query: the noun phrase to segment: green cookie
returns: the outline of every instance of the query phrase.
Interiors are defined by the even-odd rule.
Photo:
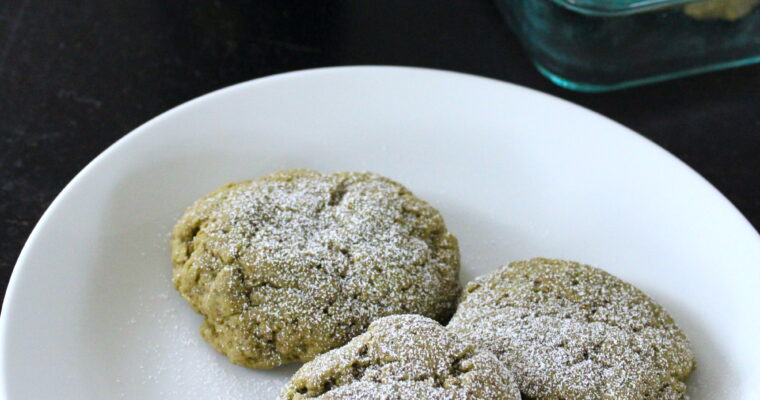
[[[686,337],[664,309],[638,289],[599,269],[573,262],[538,258],[526,261],[514,262],[468,284],[463,297],[448,329],[495,353],[513,373],[523,394],[535,400],[685,400],[686,387],[683,381],[694,368],[694,357]]]
[[[294,170],[280,172],[256,180],[227,185],[199,200],[184,213],[173,230],[172,253],[174,284],[195,310],[206,318],[200,330],[204,338],[234,363],[253,368],[269,368],[293,361],[309,361],[321,353],[342,345],[365,330],[374,319],[393,314],[414,313],[445,321],[452,315],[458,293],[459,252],[456,237],[448,232],[438,211],[396,182],[371,173],[322,174],[314,171]]]
[[[346,345],[322,355],[302,367],[284,388],[280,396],[280,400],[299,400],[308,399],[333,400],[520,400],[520,393],[509,372],[493,353],[478,349],[448,332],[437,322],[418,315],[402,315],[382,318],[372,323],[367,332],[355,338]]]

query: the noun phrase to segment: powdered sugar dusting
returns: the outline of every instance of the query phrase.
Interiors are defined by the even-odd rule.
[[[201,331],[206,339],[236,363],[253,367],[270,367],[296,360],[309,360],[325,351],[343,344],[364,330],[374,318],[399,313],[417,313],[444,321],[451,314],[457,294],[459,258],[456,238],[446,230],[441,214],[397,183],[370,173],[345,173],[328,175],[300,170],[280,172],[255,181],[229,185],[199,201],[181,218],[173,232],[174,283],[196,310],[207,317]]]
[[[175,292],[167,279],[148,283],[134,292],[130,314],[115,327],[115,331],[120,339],[116,343],[109,368],[113,373],[110,392],[113,399],[158,398],[180,398],[188,400],[225,400],[250,398],[252,392],[264,398],[275,398],[289,375],[293,372],[293,368],[283,368],[277,371],[254,371],[230,364],[227,359],[217,353],[199,337],[197,330],[198,316],[191,312]]]
[[[385,400],[408,399],[449,400],[519,400],[520,395],[510,373],[494,355],[486,351],[480,350],[448,333],[435,321],[417,315],[403,315],[383,318],[374,322],[367,332],[354,339],[345,346],[325,354],[308,363],[294,375],[279,397],[283,400],[320,399],[325,400]]]
[[[694,358],[686,338],[667,313],[639,290],[598,269],[566,261],[542,259],[513,263],[467,285],[465,295],[448,329],[478,343],[497,354],[514,373],[523,394],[536,399],[581,399],[585,400],[632,399],[680,400],[685,398],[684,380],[694,366]]]

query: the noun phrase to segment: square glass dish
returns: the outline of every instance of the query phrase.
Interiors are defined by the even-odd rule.
[[[494,0],[529,53],[538,69],[556,84],[570,89],[592,92],[605,91],[665,80],[708,71],[760,62],[760,0]]]

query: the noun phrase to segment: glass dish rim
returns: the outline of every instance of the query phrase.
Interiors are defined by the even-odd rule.
[[[676,6],[701,1],[699,0],[551,0],[561,6],[570,10],[586,15],[603,17],[606,16],[623,16],[672,6]]]

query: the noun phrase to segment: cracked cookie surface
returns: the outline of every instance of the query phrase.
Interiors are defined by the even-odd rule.
[[[452,315],[458,293],[459,252],[456,238],[446,228],[439,212],[397,183],[373,173],[347,173],[325,174],[304,170],[288,170],[255,180],[226,185],[196,202],[181,216],[172,233],[173,283],[194,309],[205,317],[201,330],[202,337],[235,363],[252,368],[269,368],[293,361],[305,362],[326,351],[342,345],[365,330],[374,319],[393,314],[416,313],[444,322]]]
[[[367,332],[355,338],[344,346],[324,354],[303,366],[286,385],[280,396],[280,400],[301,400],[308,399],[331,400],[482,400],[520,400],[520,394],[509,371],[491,352],[479,349],[448,332],[437,322],[418,315],[398,315],[382,318],[372,323]]]
[[[509,367],[525,397],[540,400],[605,400],[609,399],[628,400],[685,400],[686,387],[683,381],[694,367],[694,357],[687,339],[666,311],[640,290],[599,269],[573,262],[538,258],[531,260],[514,262],[468,284],[457,310],[447,329],[492,351]]]

